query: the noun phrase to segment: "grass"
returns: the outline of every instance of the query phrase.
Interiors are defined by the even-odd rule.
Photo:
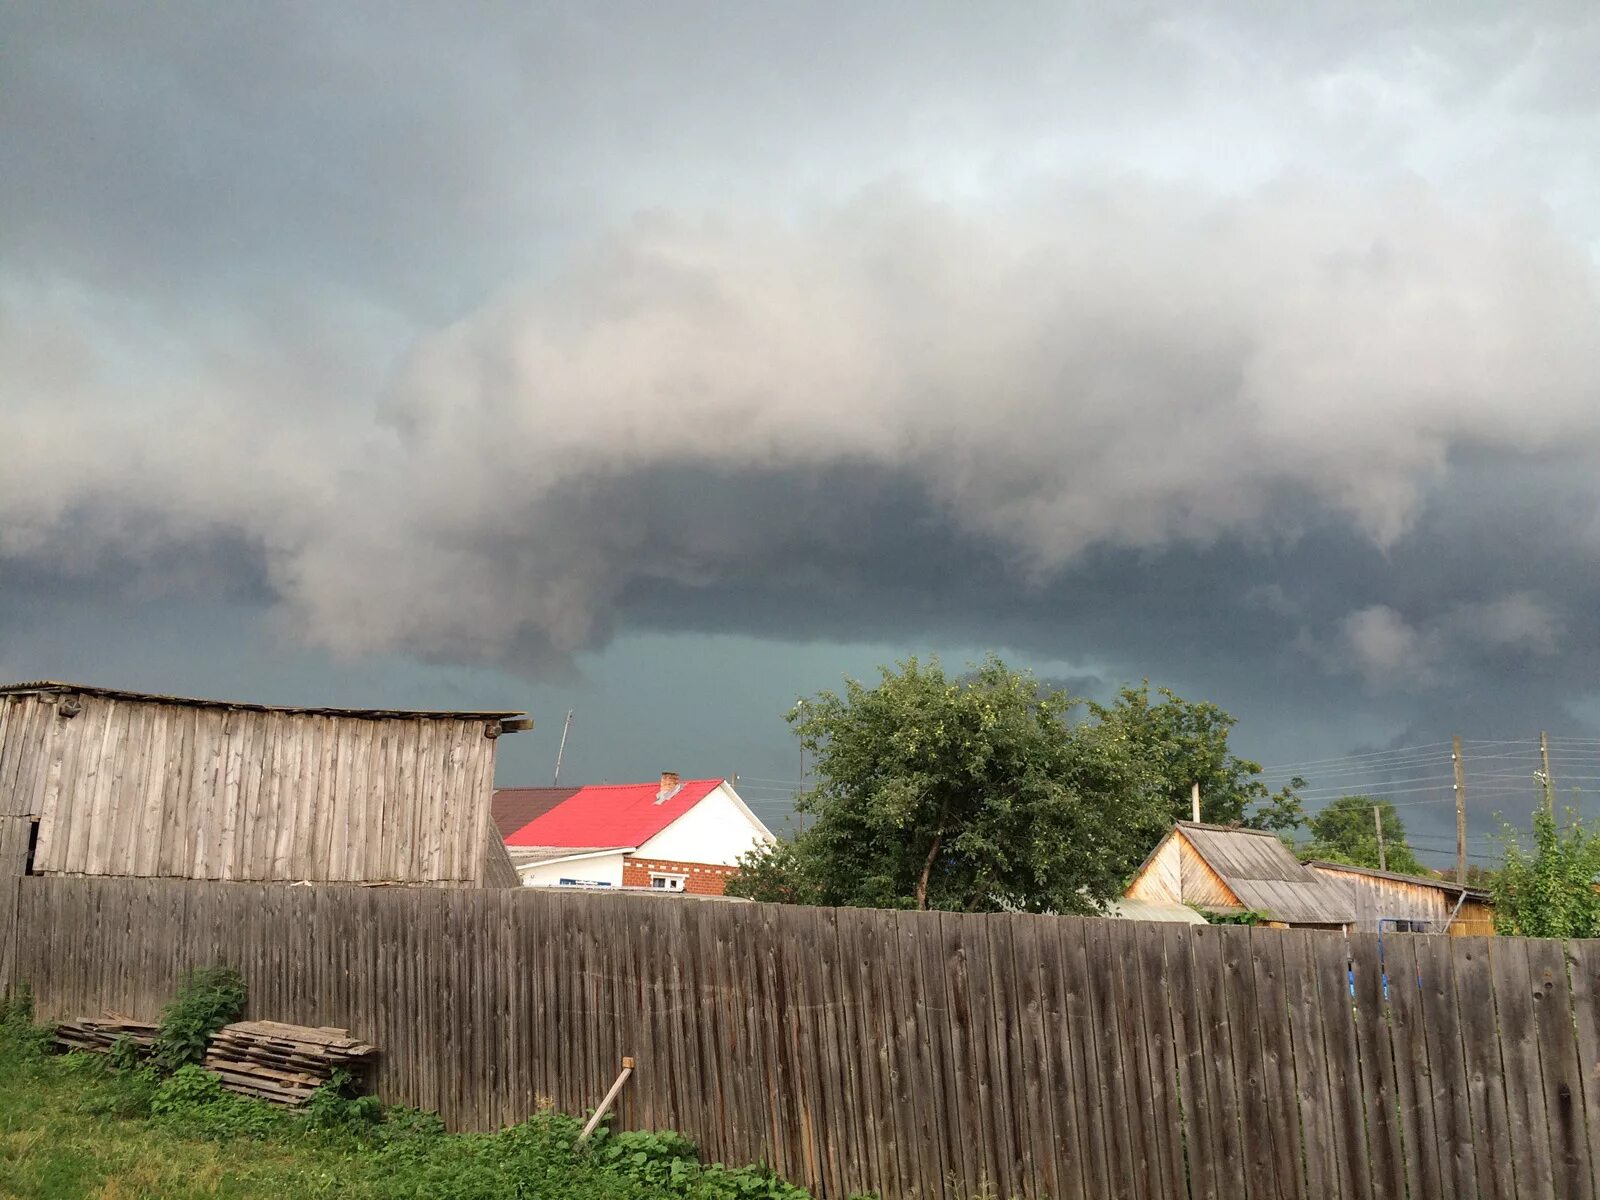
[[[701,1165],[691,1142],[671,1133],[602,1133],[585,1145],[578,1145],[579,1120],[550,1112],[493,1135],[445,1134],[431,1115],[320,1093],[308,1113],[292,1113],[224,1092],[214,1076],[190,1065],[164,1077],[147,1068],[116,1070],[103,1055],[52,1055],[41,1032],[16,1017],[0,1021],[0,1196],[38,1200],[170,1200],[338,1197],[359,1200],[807,1200],[810,1195],[758,1169]]]

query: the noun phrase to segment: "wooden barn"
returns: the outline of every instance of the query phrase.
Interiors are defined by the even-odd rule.
[[[1304,867],[1277,836],[1271,832],[1182,821],[1153,849],[1126,889],[1122,900],[1139,903],[1122,911],[1132,918],[1149,906],[1191,906],[1215,914],[1257,913],[1265,925],[1278,927],[1346,929],[1355,919],[1347,888]]]
[[[1490,893],[1444,880],[1419,877],[1324,861],[1314,861],[1306,865],[1319,875],[1347,886],[1355,910],[1355,929],[1368,932],[1378,931],[1380,920],[1384,928],[1407,932],[1486,936],[1494,933],[1494,912]]]
[[[480,887],[519,883],[490,814],[497,738],[532,725],[515,712],[431,712],[280,707],[143,694],[54,682],[0,686],[0,846],[13,861],[0,863],[0,872],[61,876],[161,877],[260,882],[322,882]]]

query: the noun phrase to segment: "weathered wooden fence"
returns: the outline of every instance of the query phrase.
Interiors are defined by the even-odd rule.
[[[725,1162],[766,1161],[829,1198],[877,1187],[886,1198],[967,1197],[985,1185],[1001,1196],[1107,1198],[1594,1198],[1600,1132],[1600,943],[1461,938],[1322,934],[1090,920],[746,906],[663,898],[522,891],[419,891],[152,881],[27,878],[0,882],[16,891],[15,979],[31,983],[44,1017],[114,1010],[153,1018],[187,966],[229,961],[246,973],[254,1016],[347,1027],[384,1048],[377,1084],[386,1099],[439,1110],[453,1127],[494,1128],[528,1115],[544,1098],[571,1112],[593,1105],[627,1054],[639,1062],[619,1107],[622,1125],[681,1129]]]

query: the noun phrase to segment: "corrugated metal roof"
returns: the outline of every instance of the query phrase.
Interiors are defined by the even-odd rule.
[[[526,715],[521,711],[487,711],[370,709],[286,706],[234,701],[184,697],[131,691],[58,681],[38,681],[0,685],[0,695],[13,694],[61,693],[83,694],[117,700],[233,710],[363,718],[501,720]]]
[[[610,853],[619,853],[631,850],[632,846],[602,847],[561,847],[538,846],[534,847],[507,847],[512,863],[519,868],[545,863]]]
[[[1199,912],[1185,904],[1122,898],[1111,902],[1109,909],[1112,915],[1118,918],[1161,922],[1206,925],[1206,920]]]
[[[1246,907],[1276,920],[1292,924],[1348,924],[1354,920],[1354,904],[1345,885],[1334,879],[1319,875],[1300,863],[1278,837],[1270,832],[1181,821],[1177,828],[1197,852],[1239,898]]]

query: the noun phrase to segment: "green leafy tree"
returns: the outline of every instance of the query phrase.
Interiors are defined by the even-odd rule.
[[[1304,814],[1296,793],[1306,785],[1298,777],[1277,792],[1271,792],[1260,778],[1262,766],[1232,754],[1227,741],[1236,719],[1214,703],[1186,701],[1167,688],[1158,689],[1159,699],[1153,702],[1147,680],[1139,687],[1124,687],[1112,705],[1089,704],[1089,708],[1112,738],[1139,758],[1148,776],[1148,784],[1163,801],[1168,821],[1190,818],[1193,784],[1201,785],[1201,820],[1218,824],[1237,824],[1283,832],[1302,824]]]
[[[983,911],[1091,912],[1114,895],[1169,822],[1165,804],[1145,783],[1144,767],[1128,746],[1100,724],[1068,721],[1077,702],[992,658],[964,678],[948,678],[937,659],[925,664],[914,658],[884,671],[874,687],[849,679],[842,695],[824,692],[789,715],[803,744],[814,754],[819,782],[795,806],[814,820],[795,840],[748,855],[729,891],[753,898],[844,905]]]
[[[1426,874],[1406,840],[1405,828],[1392,802],[1363,795],[1351,795],[1338,798],[1306,820],[1313,839],[1300,850],[1303,857],[1331,860],[1376,869],[1385,864],[1389,871],[1406,874]],[[1380,861],[1374,810],[1375,806],[1381,815],[1384,834],[1384,858]]]
[[[1565,824],[1559,824],[1551,808],[1542,805],[1534,814],[1531,845],[1525,849],[1517,832],[1507,825],[1503,835],[1506,861],[1494,880],[1495,925],[1500,933],[1535,937],[1584,938],[1600,936],[1600,894],[1595,891],[1596,876],[1600,874],[1600,836],[1584,823],[1575,810],[1567,810]]]

